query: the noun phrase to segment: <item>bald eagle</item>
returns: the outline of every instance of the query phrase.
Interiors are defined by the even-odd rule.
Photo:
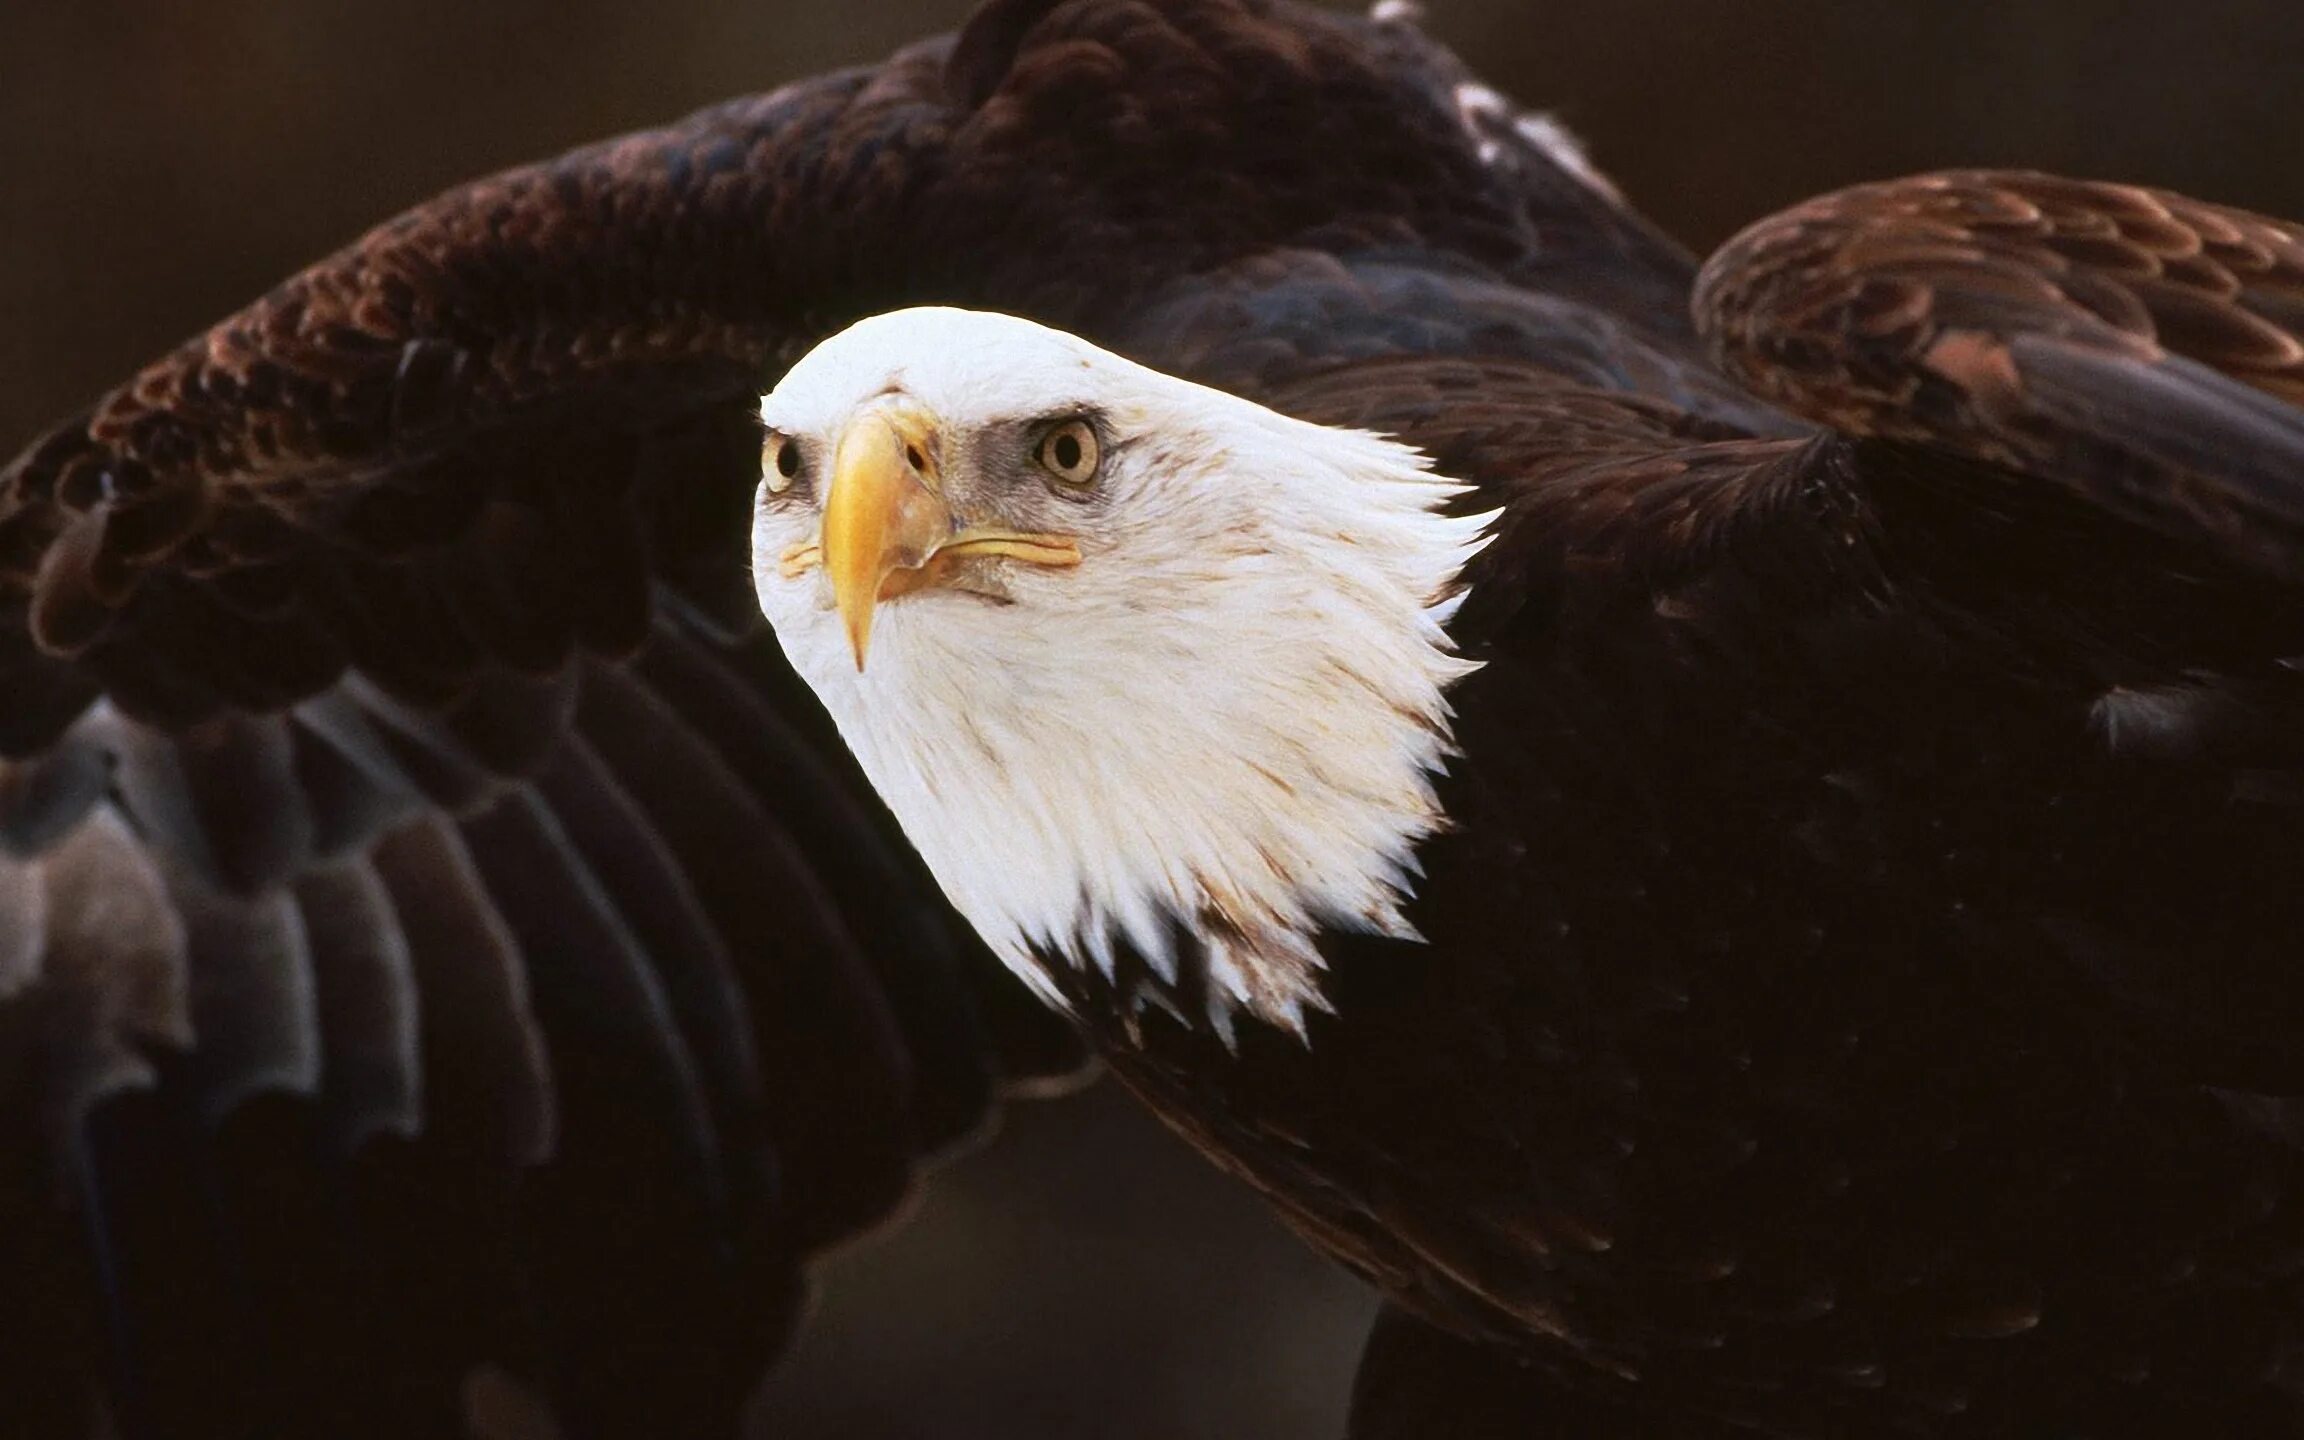
[[[1268,0],[992,0],[956,37],[448,192],[303,272],[56,428],[0,473],[0,1304],[10,1434],[451,1434],[531,1391],[572,1437],[730,1433],[756,1367],[789,1334],[807,1257],[888,1212],[916,1161],[1097,1052],[1131,1091],[1387,1296],[1355,1394],[1354,1435],[2293,1435],[2304,1276],[2297,938],[2304,933],[2304,229],[2156,190],[2023,174],[1951,172],[1843,191],[1760,222],[1695,272],[1547,125],[1503,102],[1390,5],[1365,20]]]

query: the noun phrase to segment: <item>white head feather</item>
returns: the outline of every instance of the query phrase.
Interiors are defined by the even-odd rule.
[[[1337,927],[1410,937],[1401,907],[1413,887],[1415,847],[1443,825],[1431,784],[1450,751],[1448,686],[1474,667],[1455,654],[1443,628],[1458,602],[1457,579],[1490,517],[1445,517],[1436,508],[1464,487],[1432,474],[1415,450],[1367,434],[1319,427],[1142,367],[1065,334],[1008,316],[924,308],[874,317],[832,338],[795,365],[761,406],[766,425],[797,440],[817,471],[858,408],[897,393],[933,416],[945,434],[1025,434],[1037,418],[1094,414],[1104,441],[1100,473],[1081,496],[1021,467],[1010,476],[1014,504],[1042,519],[1057,505],[1082,554],[1071,569],[1000,560],[995,594],[933,587],[881,602],[861,671],[820,570],[781,574],[780,556],[817,540],[824,475],[805,472],[780,496],[763,487],[754,539],[757,594],[787,656],[814,691],[954,905],[1012,968],[1047,995],[1046,963],[1111,968],[1120,941],[1173,981],[1172,923],[1199,935],[1211,1021],[1229,1033],[1234,1007],[1300,1031],[1305,1006],[1320,1006],[1318,934]]]

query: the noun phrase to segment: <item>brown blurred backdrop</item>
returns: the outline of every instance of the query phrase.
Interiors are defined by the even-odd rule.
[[[964,13],[959,0],[0,0],[0,455],[154,354],[379,218],[456,180],[833,65],[862,62]],[[1432,24],[1508,92],[1558,111],[1639,204],[1698,247],[1770,208],[1857,179],[1959,163],[2015,164],[2151,181],[2274,212],[2304,215],[2304,5],[2292,0],[2008,0],[1991,8],[1914,0],[1431,0]],[[763,1397],[762,1419],[773,1434],[843,1440],[1067,1440],[1291,1439],[1334,1435],[1368,1299],[1109,1091],[1018,1114],[1000,1143],[941,1174],[910,1224],[835,1261],[806,1345]]]

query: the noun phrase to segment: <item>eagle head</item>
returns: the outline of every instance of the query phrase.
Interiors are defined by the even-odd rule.
[[[1296,1031],[1321,1002],[1319,937],[1332,929],[1415,936],[1403,912],[1416,878],[1415,847],[1444,825],[1432,780],[1451,752],[1447,687],[1470,670],[1445,631],[1488,517],[1442,513],[1464,487],[1433,474],[1417,451],[1365,433],[1319,427],[1138,365],[1071,336],[1009,315],[915,308],[867,319],[817,346],[761,402],[766,434],[754,537],[755,588],[780,643],[953,903],[1003,960],[1052,1000],[1058,965],[1143,975],[1132,1002],[1189,1005],[1228,1036],[1238,1010]]]

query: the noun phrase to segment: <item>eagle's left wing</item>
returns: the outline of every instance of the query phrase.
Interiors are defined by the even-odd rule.
[[[2077,181],[2033,172],[1938,172],[1834,193],[1765,219],[1725,245],[1704,268],[1694,300],[1699,322],[1722,366],[1756,394],[1838,430],[1987,462],[2086,495],[2091,502],[2151,527],[2286,571],[2304,560],[2304,226],[2141,186]]]

